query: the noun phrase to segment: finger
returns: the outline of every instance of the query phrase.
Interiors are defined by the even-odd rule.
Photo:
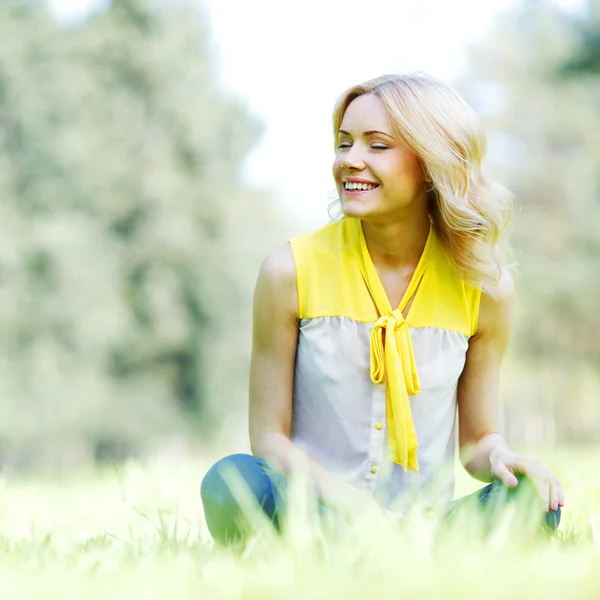
[[[564,497],[561,484],[557,479],[552,479],[550,485],[550,506],[553,511],[557,511],[559,506],[564,506]]]
[[[558,502],[559,506],[563,507],[565,503],[564,496],[564,491],[561,483],[557,479],[558,483],[558,495],[559,493]]]
[[[550,491],[550,477],[545,476],[545,470],[542,464],[538,459],[530,458],[520,460],[519,456],[515,462],[515,466],[519,472],[523,473],[533,484],[543,504],[545,512],[549,511],[551,506]]]
[[[516,477],[512,471],[503,463],[494,466],[492,470],[492,474],[499,479],[502,483],[508,487],[513,488],[518,485],[518,481]]]
[[[538,494],[544,504],[544,508],[545,512],[549,512],[551,499],[550,492],[550,484],[549,480],[542,480],[534,479],[533,481]]]

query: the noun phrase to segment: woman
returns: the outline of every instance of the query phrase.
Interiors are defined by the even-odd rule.
[[[452,499],[453,479],[442,480],[443,467],[453,462],[457,411],[461,460],[472,477],[493,482],[474,496],[482,507],[507,490],[533,484],[540,497],[547,524],[556,528],[564,501],[560,481],[536,459],[512,453],[499,432],[499,373],[513,321],[515,294],[512,278],[501,262],[499,251],[512,209],[512,197],[501,187],[490,183],[481,172],[486,142],[473,111],[451,87],[431,77],[419,74],[383,76],[346,90],[334,109],[335,160],[332,167],[343,218],[316,232],[296,238],[270,254],[263,263],[256,285],[250,387],[250,441],[253,455],[234,455],[221,460],[205,475],[201,491],[208,527],[216,541],[226,542],[240,537],[240,509],[223,476],[228,466],[236,468],[276,527],[285,503],[285,482],[295,469],[303,468],[321,506],[332,506],[339,510],[360,511],[373,507],[397,511],[415,491],[436,490],[438,504]],[[310,192],[310,162],[299,163],[299,178]]]

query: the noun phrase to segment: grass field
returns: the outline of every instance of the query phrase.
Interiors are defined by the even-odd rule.
[[[189,464],[140,466],[133,463],[96,472],[89,471],[50,476],[3,476],[0,482],[0,598],[76,598],[80,599],[147,598],[259,599],[458,598],[600,598],[600,526],[597,521],[600,504],[600,448],[559,450],[544,454],[547,463],[558,473],[566,489],[566,502],[559,534],[552,538],[521,536],[508,523],[484,539],[468,527],[441,532],[431,520],[415,518],[396,530],[369,522],[356,522],[334,540],[298,516],[282,539],[263,531],[242,552],[214,548],[205,526],[198,494],[199,483],[211,460]],[[481,486],[459,472],[457,493],[466,493]]]

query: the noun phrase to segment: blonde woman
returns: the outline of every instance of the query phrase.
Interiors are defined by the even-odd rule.
[[[536,489],[540,520],[555,530],[564,501],[560,482],[539,460],[511,452],[499,431],[499,372],[512,327],[515,296],[513,281],[499,254],[512,209],[511,194],[487,180],[482,171],[486,142],[474,112],[450,86],[425,74],[382,76],[345,91],[334,109],[335,158],[332,169],[343,217],[317,232],[295,238],[270,254],[263,263],[256,286],[250,388],[250,441],[253,455],[234,454],[219,461],[203,478],[201,493],[208,527],[215,540],[226,544],[243,536],[240,509],[223,475],[228,467],[237,469],[276,528],[285,512],[286,482],[295,469],[303,468],[321,506],[352,513],[372,509],[388,514],[401,512],[418,491],[435,490],[437,504],[452,500],[453,480],[443,469],[452,463],[457,438],[464,467],[473,477],[491,483],[469,499],[482,507],[499,506],[519,490]],[[302,163],[300,177],[310,190],[310,162]]]

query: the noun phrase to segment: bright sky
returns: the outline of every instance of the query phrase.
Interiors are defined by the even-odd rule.
[[[278,0],[203,0],[211,20],[217,62],[222,82],[243,97],[249,108],[265,125],[265,135],[245,166],[247,183],[274,187],[283,201],[309,224],[317,226],[325,222],[328,197],[334,188],[330,170],[333,155],[331,125],[331,112],[336,99],[350,85],[386,72],[422,71],[452,81],[465,67],[463,52],[466,43],[485,36],[486,29],[495,16],[517,4],[517,0],[327,0],[305,0],[295,3]],[[105,4],[107,0],[51,0],[60,14],[74,18],[83,15],[89,6]],[[554,0],[565,7],[577,8],[583,0]]]
[[[219,48],[220,72],[224,82],[247,98],[250,107],[266,124],[265,137],[247,164],[248,179],[276,186],[283,201],[301,216],[306,216],[312,226],[324,225],[329,197],[334,188],[330,170],[333,156],[331,114],[336,99],[350,85],[384,73],[420,70],[450,80],[463,69],[462,46],[484,32],[491,19],[502,7],[514,4],[512,0],[370,0],[304,0],[298,3],[290,3],[279,0],[207,0],[214,36]]]

